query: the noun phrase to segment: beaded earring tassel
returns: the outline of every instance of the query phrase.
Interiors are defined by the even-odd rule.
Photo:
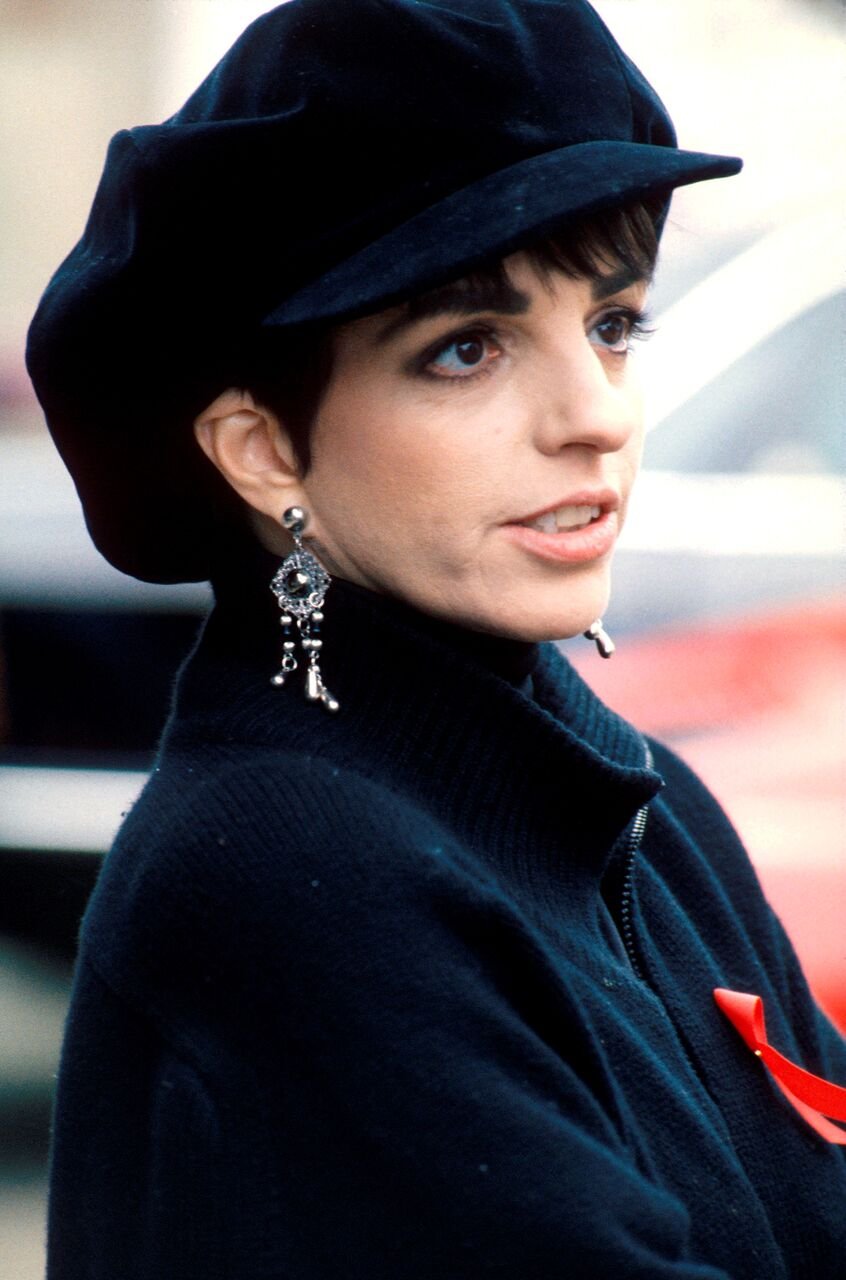
[[[307,513],[301,507],[290,507],[283,514],[282,524],[292,534],[296,549],[284,559],[270,585],[279,605],[283,639],[283,655],[280,669],[271,679],[276,687],[284,686],[287,678],[300,666],[296,654],[298,640],[305,665],[305,695],[307,700],[321,703],[328,711],[336,712],[340,705],[324,685],[319,663],[321,649],[320,626],[323,620],[323,603],[332,580],[317,559],[302,546],[302,537],[307,521]]]
[[[610,658],[615,651],[616,646],[604,627],[602,619],[598,619],[593,622],[588,630],[583,633],[584,638],[593,641],[596,645],[598,653],[604,658]]]

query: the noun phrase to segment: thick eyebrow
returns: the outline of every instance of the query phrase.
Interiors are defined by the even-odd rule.
[[[381,344],[393,338],[401,331],[423,320],[443,315],[467,316],[488,311],[509,315],[525,314],[531,307],[531,298],[516,287],[505,277],[501,279],[468,277],[413,298],[404,304],[399,314],[392,317],[378,332],[375,340]]]
[[[649,279],[638,269],[624,266],[614,272],[594,278],[592,282],[591,292],[593,300],[599,302],[638,283],[649,284]]]
[[[392,316],[376,334],[376,343],[384,344],[409,327],[424,320],[445,315],[468,316],[484,312],[495,312],[508,315],[523,315],[531,308],[531,298],[516,287],[505,275],[501,277],[467,277],[413,298],[404,304],[398,314]],[[633,284],[648,281],[637,269],[622,267],[617,271],[593,279],[591,291],[593,299],[599,301],[624,290]]]

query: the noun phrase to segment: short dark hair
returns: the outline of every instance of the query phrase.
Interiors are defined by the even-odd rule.
[[[305,328],[282,339],[271,331],[264,331],[251,351],[238,381],[266,408],[271,410],[284,424],[292,442],[298,462],[305,474],[310,464],[310,433],[333,370],[335,322]],[[597,279],[612,269],[623,268],[636,278],[651,279],[657,261],[659,230],[666,208],[665,200],[656,200],[600,211],[571,223],[555,235],[529,246],[527,252],[535,268],[545,277],[560,272],[571,278]],[[502,258],[466,274],[468,281],[505,283],[506,270]]]

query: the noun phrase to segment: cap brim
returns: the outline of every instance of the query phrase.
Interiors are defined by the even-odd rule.
[[[574,217],[669,192],[676,187],[738,173],[743,165],[739,158],[619,141],[593,141],[539,154],[488,176],[452,194],[408,220],[285,299],[262,320],[263,327],[283,327],[350,318],[384,308],[466,273],[482,262],[500,258],[550,234]]]

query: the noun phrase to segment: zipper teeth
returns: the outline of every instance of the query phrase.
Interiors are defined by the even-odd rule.
[[[621,933],[625,949],[634,972],[638,978],[645,981],[645,976],[638,959],[634,941],[634,930],[632,916],[632,903],[635,860],[642,841],[646,826],[648,814],[648,803],[638,811],[633,822],[626,851],[626,857],[620,904]],[[644,742],[646,768],[653,768],[653,757],[648,743]]]

